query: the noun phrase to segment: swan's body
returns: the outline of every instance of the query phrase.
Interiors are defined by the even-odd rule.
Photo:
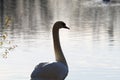
[[[53,32],[53,39],[54,47],[56,62],[50,63],[41,63],[38,65],[36,67],[32,73],[31,76],[31,80],[64,80],[68,73],[68,66],[66,60],[64,56],[60,45],[59,36],[59,29],[61,28],[65,28],[69,29],[64,22],[60,21],[59,21],[54,24],[52,32]]]

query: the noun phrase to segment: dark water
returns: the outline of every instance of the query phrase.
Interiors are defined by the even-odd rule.
[[[3,15],[0,20],[4,22],[0,24],[5,24],[6,17],[10,18],[9,26],[4,29],[1,28],[0,35],[7,33],[7,39],[3,42],[8,41],[12,41],[12,44],[4,44],[0,49],[1,49],[0,54],[2,55],[4,51],[5,46],[15,45],[19,46],[14,49],[14,50],[7,54],[7,58],[5,60],[1,55],[0,60],[0,75],[1,73],[0,79],[3,80],[30,80],[30,75],[33,69],[38,63],[43,62],[49,61],[50,62],[54,61],[54,56],[51,31],[52,26],[56,21],[61,20],[65,22],[70,28],[70,30],[63,30],[63,29],[60,31],[61,43],[63,51],[66,57],[67,61],[69,65],[69,74],[66,79],[67,80],[120,80],[120,44],[120,5],[117,1],[113,3],[105,4],[100,0],[4,0],[4,2],[3,11],[0,15]]]

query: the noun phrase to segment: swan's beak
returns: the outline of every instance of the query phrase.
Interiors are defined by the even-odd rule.
[[[65,26],[66,29],[71,29],[69,27]]]

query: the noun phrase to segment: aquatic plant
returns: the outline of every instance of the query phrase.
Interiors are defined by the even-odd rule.
[[[0,53],[1,53],[3,58],[7,58],[8,54],[18,46],[16,45],[14,45],[12,41],[8,39],[8,35],[9,36],[7,32],[4,30],[6,29],[10,26],[12,21],[11,18],[12,17],[6,16],[5,18],[5,22],[4,20],[5,24],[3,25],[3,29],[1,34],[0,35]]]

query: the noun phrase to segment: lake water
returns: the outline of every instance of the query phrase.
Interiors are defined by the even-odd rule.
[[[0,79],[3,80],[30,80],[30,75],[36,65],[42,62],[51,62],[55,60],[54,57],[54,53],[51,29],[53,25],[56,21],[61,20],[65,22],[70,28],[70,30],[66,30],[62,29],[60,31],[60,38],[62,49],[67,60],[69,67],[69,73],[66,79],[64,80],[120,80],[120,25],[120,4],[116,2],[116,3],[105,4],[101,2],[103,1],[97,0],[48,0],[17,0],[13,2],[12,0],[6,0],[4,3],[5,7],[4,10],[4,17],[9,16],[10,16],[11,20],[8,27],[5,29],[1,29],[0,35],[7,33],[7,38],[3,41],[4,43],[0,49],[1,49],[0,58]],[[7,58],[3,58],[2,56],[5,49],[9,46],[14,46],[12,45],[16,45],[18,46],[7,54]],[[5,42],[10,41],[11,43],[7,43]]]

